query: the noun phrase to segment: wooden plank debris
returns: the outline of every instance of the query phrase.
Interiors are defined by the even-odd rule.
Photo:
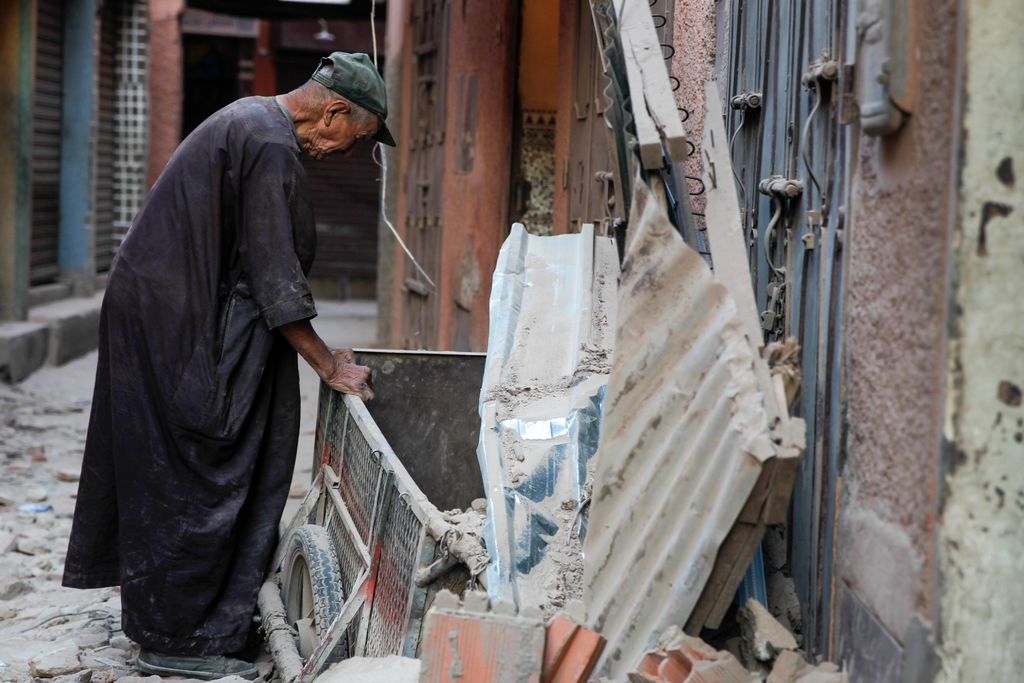
[[[640,0],[615,0],[614,5],[619,21],[619,29],[630,94],[631,107],[637,131],[641,160],[645,169],[650,170],[664,168],[663,145],[672,160],[681,161],[687,157],[688,147],[667,70],[661,44],[656,31],[648,3]]]

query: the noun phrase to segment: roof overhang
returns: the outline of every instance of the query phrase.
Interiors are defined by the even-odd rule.
[[[340,19],[368,19],[374,0],[186,0],[187,7],[228,15],[266,19],[300,19],[309,18]],[[376,19],[383,20],[386,15],[386,1],[376,0]]]

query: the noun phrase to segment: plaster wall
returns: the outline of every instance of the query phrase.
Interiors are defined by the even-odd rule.
[[[180,21],[185,8],[185,0],[149,0],[149,35],[148,82],[150,102],[150,128],[148,173],[147,186],[152,185],[179,144],[182,124],[183,90],[183,60]]]
[[[1018,33],[1024,22],[1024,6],[1017,0],[982,0],[966,3],[966,48],[964,72],[963,165],[960,183],[959,223],[953,235],[954,276],[951,289],[951,332],[944,434],[950,458],[940,536],[942,665],[939,682],[1019,680],[1024,666],[1024,625],[1019,608],[1024,602],[1024,437],[1024,322],[1024,188],[1016,180],[1024,151],[1024,83],[1012,66],[1024,62],[1024,45]]]
[[[938,435],[942,396],[944,317],[944,288],[953,155],[951,151],[955,92],[957,3],[948,1],[918,4],[916,88],[910,117],[899,131],[882,139],[860,135],[845,240],[848,250],[846,293],[847,460],[841,471],[844,495],[841,506],[838,563],[840,575],[891,635],[901,642],[914,611],[930,617],[935,607],[934,556]]]

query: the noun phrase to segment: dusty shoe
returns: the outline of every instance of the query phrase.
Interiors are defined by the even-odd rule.
[[[259,671],[255,665],[245,661],[222,656],[199,656],[169,655],[143,649],[138,655],[137,662],[139,670],[145,673],[163,676],[178,676],[206,680],[211,680],[234,675],[250,680],[256,679]]]

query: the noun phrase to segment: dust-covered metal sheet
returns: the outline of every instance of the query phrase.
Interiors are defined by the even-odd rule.
[[[593,227],[586,224],[580,234],[543,237],[529,235],[521,224],[515,224],[499,255],[491,290],[489,343],[480,400],[481,427],[478,456],[488,502],[487,544],[492,562],[486,573],[490,597],[514,600],[521,606],[560,607],[565,600],[581,597],[582,575],[581,535],[585,532],[585,504],[592,486],[593,457],[597,450],[604,397],[611,366],[618,261],[613,239],[595,236]]]
[[[656,636],[670,625],[684,625],[708,578],[721,544],[737,520],[760,476],[763,461],[775,455],[763,399],[754,370],[755,356],[728,290],[714,279],[706,261],[682,241],[654,193],[638,178],[634,187],[630,234],[619,290],[616,354],[609,386],[585,551],[585,598],[589,624],[609,640],[600,671],[612,680],[623,680]]]

